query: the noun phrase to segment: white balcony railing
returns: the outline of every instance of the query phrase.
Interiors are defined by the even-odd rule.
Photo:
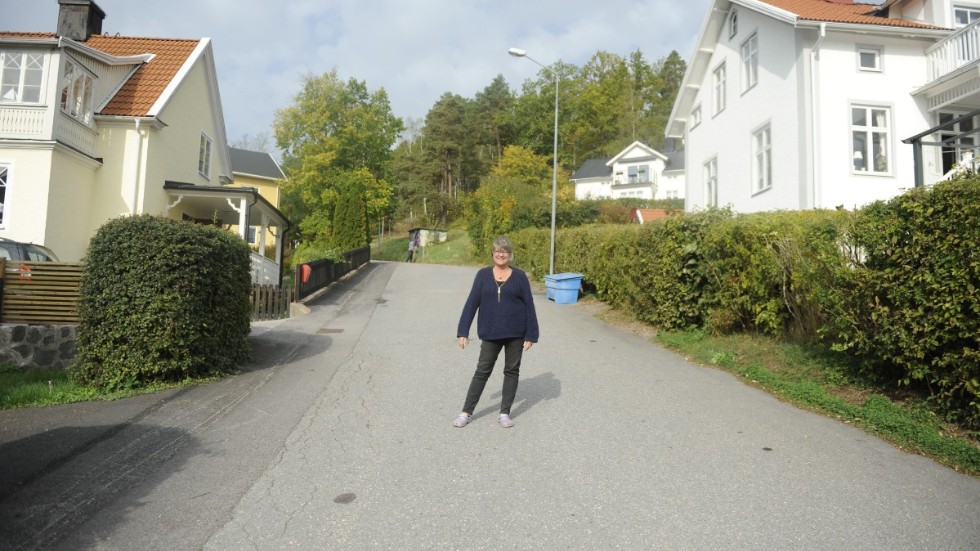
[[[967,65],[977,63],[980,59],[980,20],[979,20],[955,32],[926,50],[927,62],[930,81],[934,81]]]
[[[98,133],[81,122],[59,110],[56,116],[55,139],[64,143],[87,155],[94,157],[96,153],[96,146]]]
[[[46,139],[49,135],[45,127],[46,107],[42,106],[38,107],[18,105],[0,105],[0,137],[16,139]]]

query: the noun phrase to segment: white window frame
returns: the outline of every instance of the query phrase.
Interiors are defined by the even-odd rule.
[[[28,50],[9,50],[0,52],[0,103],[16,103],[36,105],[43,103],[45,86],[45,66],[47,62],[47,53]],[[28,88],[37,92],[37,99],[25,99],[25,92]],[[28,72],[36,72],[38,83],[28,83]],[[8,69],[8,63],[12,62],[15,58],[19,58],[20,67]],[[13,73],[16,72],[16,85],[12,81]],[[30,67],[38,62],[39,57],[40,67]],[[6,88],[13,83],[16,88]]]
[[[727,101],[727,72],[726,63],[723,62],[712,71],[713,108],[714,107],[713,117],[725,110]]]
[[[210,172],[212,153],[212,147],[213,143],[210,137],[202,130],[200,139],[199,148],[198,173],[210,181]]]
[[[59,103],[61,110],[67,115],[87,125],[91,126],[93,119],[93,100],[96,77],[86,68],[74,60],[69,58],[65,61],[65,65],[62,74],[63,82],[60,90]]]
[[[976,6],[958,5],[952,5],[952,26],[955,28],[962,28],[979,19],[980,19],[980,7]],[[960,13],[964,14],[968,21],[964,23],[959,22],[957,17]]]
[[[862,175],[890,176],[892,172],[892,132],[893,110],[892,106],[865,102],[851,102],[848,109],[850,140],[850,160],[852,173]],[[854,121],[855,113],[859,110],[864,110],[864,124],[859,124]],[[883,114],[885,120],[879,120]]]
[[[757,194],[771,189],[773,185],[771,124],[767,123],[752,133],[752,194]]]
[[[741,46],[742,68],[742,89],[743,93],[756,86],[758,82],[758,68],[759,62],[758,33],[756,32],[743,42]]]
[[[704,189],[705,207],[718,207],[718,179],[717,156],[708,159],[703,166],[703,173],[704,179],[703,183]]]
[[[733,38],[737,35],[738,31],[738,9],[733,7],[730,15],[728,20],[729,30],[729,39]]]
[[[10,185],[13,178],[12,176],[14,169],[12,161],[0,159],[0,228],[7,228],[8,212],[7,204],[10,196]]]
[[[691,115],[691,129],[693,129],[700,125],[702,117],[701,103],[692,108]]]
[[[971,118],[961,121],[946,129],[939,132],[938,137],[940,142],[951,139],[950,143],[938,147],[937,158],[938,164],[944,175],[958,166],[973,165],[973,161],[980,153],[980,147],[978,147],[976,133],[980,131],[980,116],[975,116]],[[966,114],[960,111],[940,110],[936,116],[937,125],[952,121]]]
[[[879,46],[858,46],[857,49],[856,60],[858,70],[862,72],[883,72],[883,49]],[[872,54],[874,61],[874,66],[867,66],[863,64],[863,56],[868,54]]]

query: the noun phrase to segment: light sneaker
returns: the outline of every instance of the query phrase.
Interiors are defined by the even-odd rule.
[[[500,414],[499,421],[500,425],[504,428],[510,428],[514,426],[514,422],[513,422],[508,414]]]
[[[466,426],[470,422],[472,417],[464,414],[460,414],[452,423],[454,427],[461,428]]]

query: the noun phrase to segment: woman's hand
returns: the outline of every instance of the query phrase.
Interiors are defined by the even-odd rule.
[[[458,337],[458,343],[461,349],[465,349],[465,348],[468,343],[468,339],[465,337]]]
[[[523,348],[524,351],[528,351],[532,346],[534,344],[530,341],[524,341]]]

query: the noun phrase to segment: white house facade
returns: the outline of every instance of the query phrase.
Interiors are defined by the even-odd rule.
[[[953,61],[946,72],[937,71],[929,55],[954,34],[957,19],[968,23],[980,19],[980,2],[896,0],[877,5],[855,4],[847,0],[716,0],[709,10],[668,123],[666,136],[684,139],[687,169],[686,211],[726,205],[739,212],[846,207],[853,208],[875,200],[892,198],[917,184],[917,170],[926,183],[940,179],[952,166],[973,154],[962,142],[925,150],[917,165],[912,147],[902,141],[975,108],[976,93],[965,88],[963,82],[975,80],[977,52],[963,48],[969,41],[954,42]],[[947,133],[975,128],[969,119]],[[968,73],[955,82],[955,71]]]
[[[629,198],[651,199],[682,198],[684,191],[683,152],[666,155],[655,150],[642,142],[635,141],[614,157],[589,159],[570,178],[574,182],[576,199]]]

